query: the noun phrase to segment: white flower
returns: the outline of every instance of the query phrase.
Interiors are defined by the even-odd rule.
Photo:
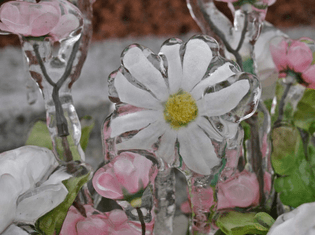
[[[110,138],[115,138],[115,144],[116,151],[147,149],[152,149],[157,155],[169,164],[174,163],[177,150],[187,167],[195,172],[206,175],[211,173],[211,169],[220,164],[213,142],[220,143],[226,138],[234,138],[240,121],[250,116],[254,113],[260,97],[259,81],[252,75],[240,72],[233,62],[227,61],[218,54],[218,45],[215,40],[207,36],[195,36],[185,43],[178,39],[170,39],[163,44],[159,55],[155,55],[148,49],[136,44],[129,46],[124,52],[122,58],[122,66],[109,76],[109,95],[112,101],[117,102],[116,111],[112,116],[110,124]],[[134,106],[131,110],[128,106]],[[131,133],[136,130],[136,134]]]
[[[52,152],[47,149],[34,146],[26,146],[17,149],[5,152],[0,155],[0,222],[0,233],[4,231],[13,222],[34,223],[37,219],[51,210],[61,203],[66,198],[68,191],[61,181],[71,177],[61,169],[51,174],[58,164]]]
[[[22,229],[17,226],[13,224],[11,225],[2,233],[0,234],[3,235],[28,235],[28,233]]]
[[[314,218],[315,212],[315,202],[311,203],[307,203],[303,204],[292,211],[284,214],[280,215],[269,231],[267,235],[315,235],[315,222]]]

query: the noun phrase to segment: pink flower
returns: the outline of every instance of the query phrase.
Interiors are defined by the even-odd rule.
[[[243,172],[237,173],[229,179],[223,182],[219,182],[217,185],[217,209],[220,210],[228,209],[238,207],[242,208],[246,208],[252,206],[259,206],[259,184],[257,178],[255,174],[244,170]],[[202,189],[198,191],[193,190],[192,193],[193,197],[191,200],[194,206],[194,211],[199,210],[206,212],[208,212],[210,208],[215,202],[213,197],[214,195],[212,187],[206,189]],[[264,178],[264,193],[269,193],[271,189],[271,175],[265,171]],[[187,213],[191,212],[189,200],[181,205],[181,209],[183,213]]]
[[[81,17],[80,12],[75,6],[68,2],[63,0],[50,0],[48,1],[42,1],[38,3],[34,3],[19,1],[12,1],[2,4],[0,8],[0,30],[20,35],[37,37],[44,36],[49,34],[54,40],[59,40],[69,35],[69,34],[80,26]]]
[[[113,161],[98,170],[95,174],[93,178],[93,185],[96,191],[102,196],[107,198],[116,199],[126,199],[135,194],[144,190],[148,185],[155,177],[157,173],[157,168],[151,161],[144,157],[138,154],[130,152],[123,152],[112,160]]]
[[[283,78],[289,75],[297,77],[297,81],[306,87],[310,88],[315,89],[315,65],[313,65],[313,53],[308,44],[314,45],[314,40],[306,38],[302,38],[298,40],[293,40],[281,37],[282,38],[278,37],[273,40],[270,46],[271,53],[275,64],[279,73],[279,76]]]
[[[129,221],[125,213],[121,210],[117,209],[109,212],[103,213],[96,210],[90,205],[83,205],[86,211],[87,217],[82,216],[73,205],[69,210],[61,230],[60,235],[88,235],[92,234],[99,235],[141,235],[141,230],[134,223]]]

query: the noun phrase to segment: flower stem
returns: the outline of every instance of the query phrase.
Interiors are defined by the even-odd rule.
[[[256,174],[259,185],[260,199],[260,205],[264,204],[265,200],[264,189],[264,173],[262,167],[262,155],[260,145],[259,130],[259,126],[257,113],[250,118],[245,121],[250,125],[250,136],[251,136],[250,140],[250,144],[252,164],[253,170]]]
[[[68,61],[64,72],[60,79],[55,83],[48,74],[44,63],[40,55],[39,50],[39,46],[36,42],[33,46],[36,58],[43,74],[48,83],[53,87],[52,95],[52,99],[54,103],[55,107],[56,119],[56,123],[58,136],[62,138],[62,145],[64,150],[66,162],[69,162],[73,160],[72,152],[71,152],[67,138],[69,135],[68,125],[63,110],[59,95],[59,90],[71,73],[74,60],[75,60],[77,51],[78,51],[81,39],[81,36],[75,43],[73,47]]]
[[[285,100],[287,96],[292,85],[292,83],[287,83],[285,89],[285,90],[281,98],[279,105],[278,113],[278,117],[274,124],[274,127],[276,127],[280,126],[280,124],[283,118],[285,104]]]
[[[208,15],[204,10],[203,4],[202,4],[201,0],[198,0],[198,3],[202,13],[204,17],[207,21],[209,24],[212,31],[221,39],[227,50],[229,52],[234,55],[235,58],[242,71],[243,71],[243,61],[241,55],[239,54],[239,50],[240,50],[244,42],[246,31],[247,33],[248,21],[248,16],[247,12],[243,13],[245,14],[244,25],[239,43],[236,49],[233,49],[229,43],[228,42],[224,34],[214,23]]]
[[[140,208],[138,207],[136,207],[137,213],[138,213],[139,221],[141,222],[142,234],[143,235],[145,235],[146,231],[146,228],[144,220],[143,214]]]

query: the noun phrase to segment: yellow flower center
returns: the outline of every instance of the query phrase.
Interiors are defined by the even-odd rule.
[[[173,129],[178,129],[183,126],[185,126],[196,118],[198,114],[198,107],[197,107],[195,99],[191,96],[191,94],[183,91],[179,91],[179,92],[170,96],[165,104],[164,115],[165,120],[169,123]]]

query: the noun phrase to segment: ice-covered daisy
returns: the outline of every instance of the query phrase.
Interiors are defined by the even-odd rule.
[[[224,139],[233,138],[236,134],[239,122],[249,117],[255,112],[261,93],[260,85],[258,79],[250,74],[240,72],[238,66],[219,55],[219,45],[213,38],[206,36],[194,36],[186,43],[174,38],[167,40],[162,46],[158,56],[146,48],[135,43],[124,50],[121,61],[122,65],[109,76],[109,97],[116,105],[115,112],[111,116],[109,124],[103,137],[110,139],[114,146],[114,153],[129,150],[150,150],[171,165],[177,158],[181,158],[188,168],[197,173],[205,175],[210,174],[212,168],[220,164],[217,147]]]

